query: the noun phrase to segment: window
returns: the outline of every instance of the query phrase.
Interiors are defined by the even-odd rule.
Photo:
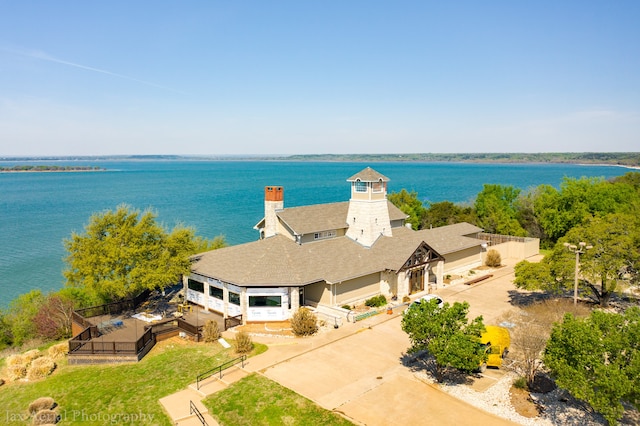
[[[335,237],[336,235],[336,231],[334,230],[330,230],[332,231],[325,231],[314,233],[314,239],[317,240]]]
[[[281,295],[270,295],[268,296],[249,296],[249,307],[281,307]]]
[[[367,182],[357,181],[355,183],[354,181],[355,191],[356,192],[367,192]]]
[[[378,193],[383,192],[384,186],[383,182],[379,181],[380,182],[373,182],[372,185],[372,191],[376,193]]]
[[[228,293],[229,297],[229,303],[231,303],[240,306],[240,294],[232,292],[230,292]]]
[[[209,288],[209,292],[210,296],[211,296],[218,299],[223,300],[223,289],[211,286]]]
[[[189,279],[188,280],[188,287],[189,289],[200,293],[204,293],[204,284],[200,282]]]

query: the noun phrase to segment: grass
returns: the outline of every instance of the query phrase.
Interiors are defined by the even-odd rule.
[[[62,424],[138,424],[171,425],[171,421],[162,408],[158,399],[184,389],[195,380],[197,374],[237,357],[232,349],[224,349],[218,344],[191,343],[174,338],[157,344],[140,362],[133,364],[80,366],[67,364],[63,360],[52,375],[43,380],[30,383],[21,382],[6,384],[0,387],[0,424],[24,425],[27,406],[38,397],[50,396],[57,402]],[[266,345],[255,344],[253,355],[266,351]],[[149,421],[140,422],[142,414]]]
[[[255,373],[204,399],[203,403],[208,409],[210,414],[222,425],[336,425],[347,425],[352,426],[353,424],[336,413],[324,409],[309,400],[265,377]]]

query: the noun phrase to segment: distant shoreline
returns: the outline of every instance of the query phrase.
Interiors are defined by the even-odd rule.
[[[508,164],[572,164],[588,166],[617,166],[636,170],[640,169],[640,152],[586,152],[582,153],[419,153],[397,154],[390,153],[384,154],[315,154],[293,155],[129,155],[83,156],[0,157],[0,162],[57,162],[64,161],[69,162],[92,161],[276,161],[299,162],[404,162],[408,163],[423,162],[447,163]],[[88,167],[80,166],[56,166],[52,165],[32,166],[17,166],[0,168],[0,172],[29,171],[94,171]],[[34,168],[37,170],[14,170],[28,167]]]

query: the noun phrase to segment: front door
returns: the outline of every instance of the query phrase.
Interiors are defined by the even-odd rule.
[[[410,271],[409,284],[410,289],[409,294],[412,294],[424,291],[424,268],[417,268],[419,269],[414,269]]]

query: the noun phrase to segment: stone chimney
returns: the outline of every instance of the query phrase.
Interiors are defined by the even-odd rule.
[[[279,186],[265,186],[265,208],[264,231],[264,239],[275,235],[278,233],[278,220],[276,213],[284,208],[283,187]]]

